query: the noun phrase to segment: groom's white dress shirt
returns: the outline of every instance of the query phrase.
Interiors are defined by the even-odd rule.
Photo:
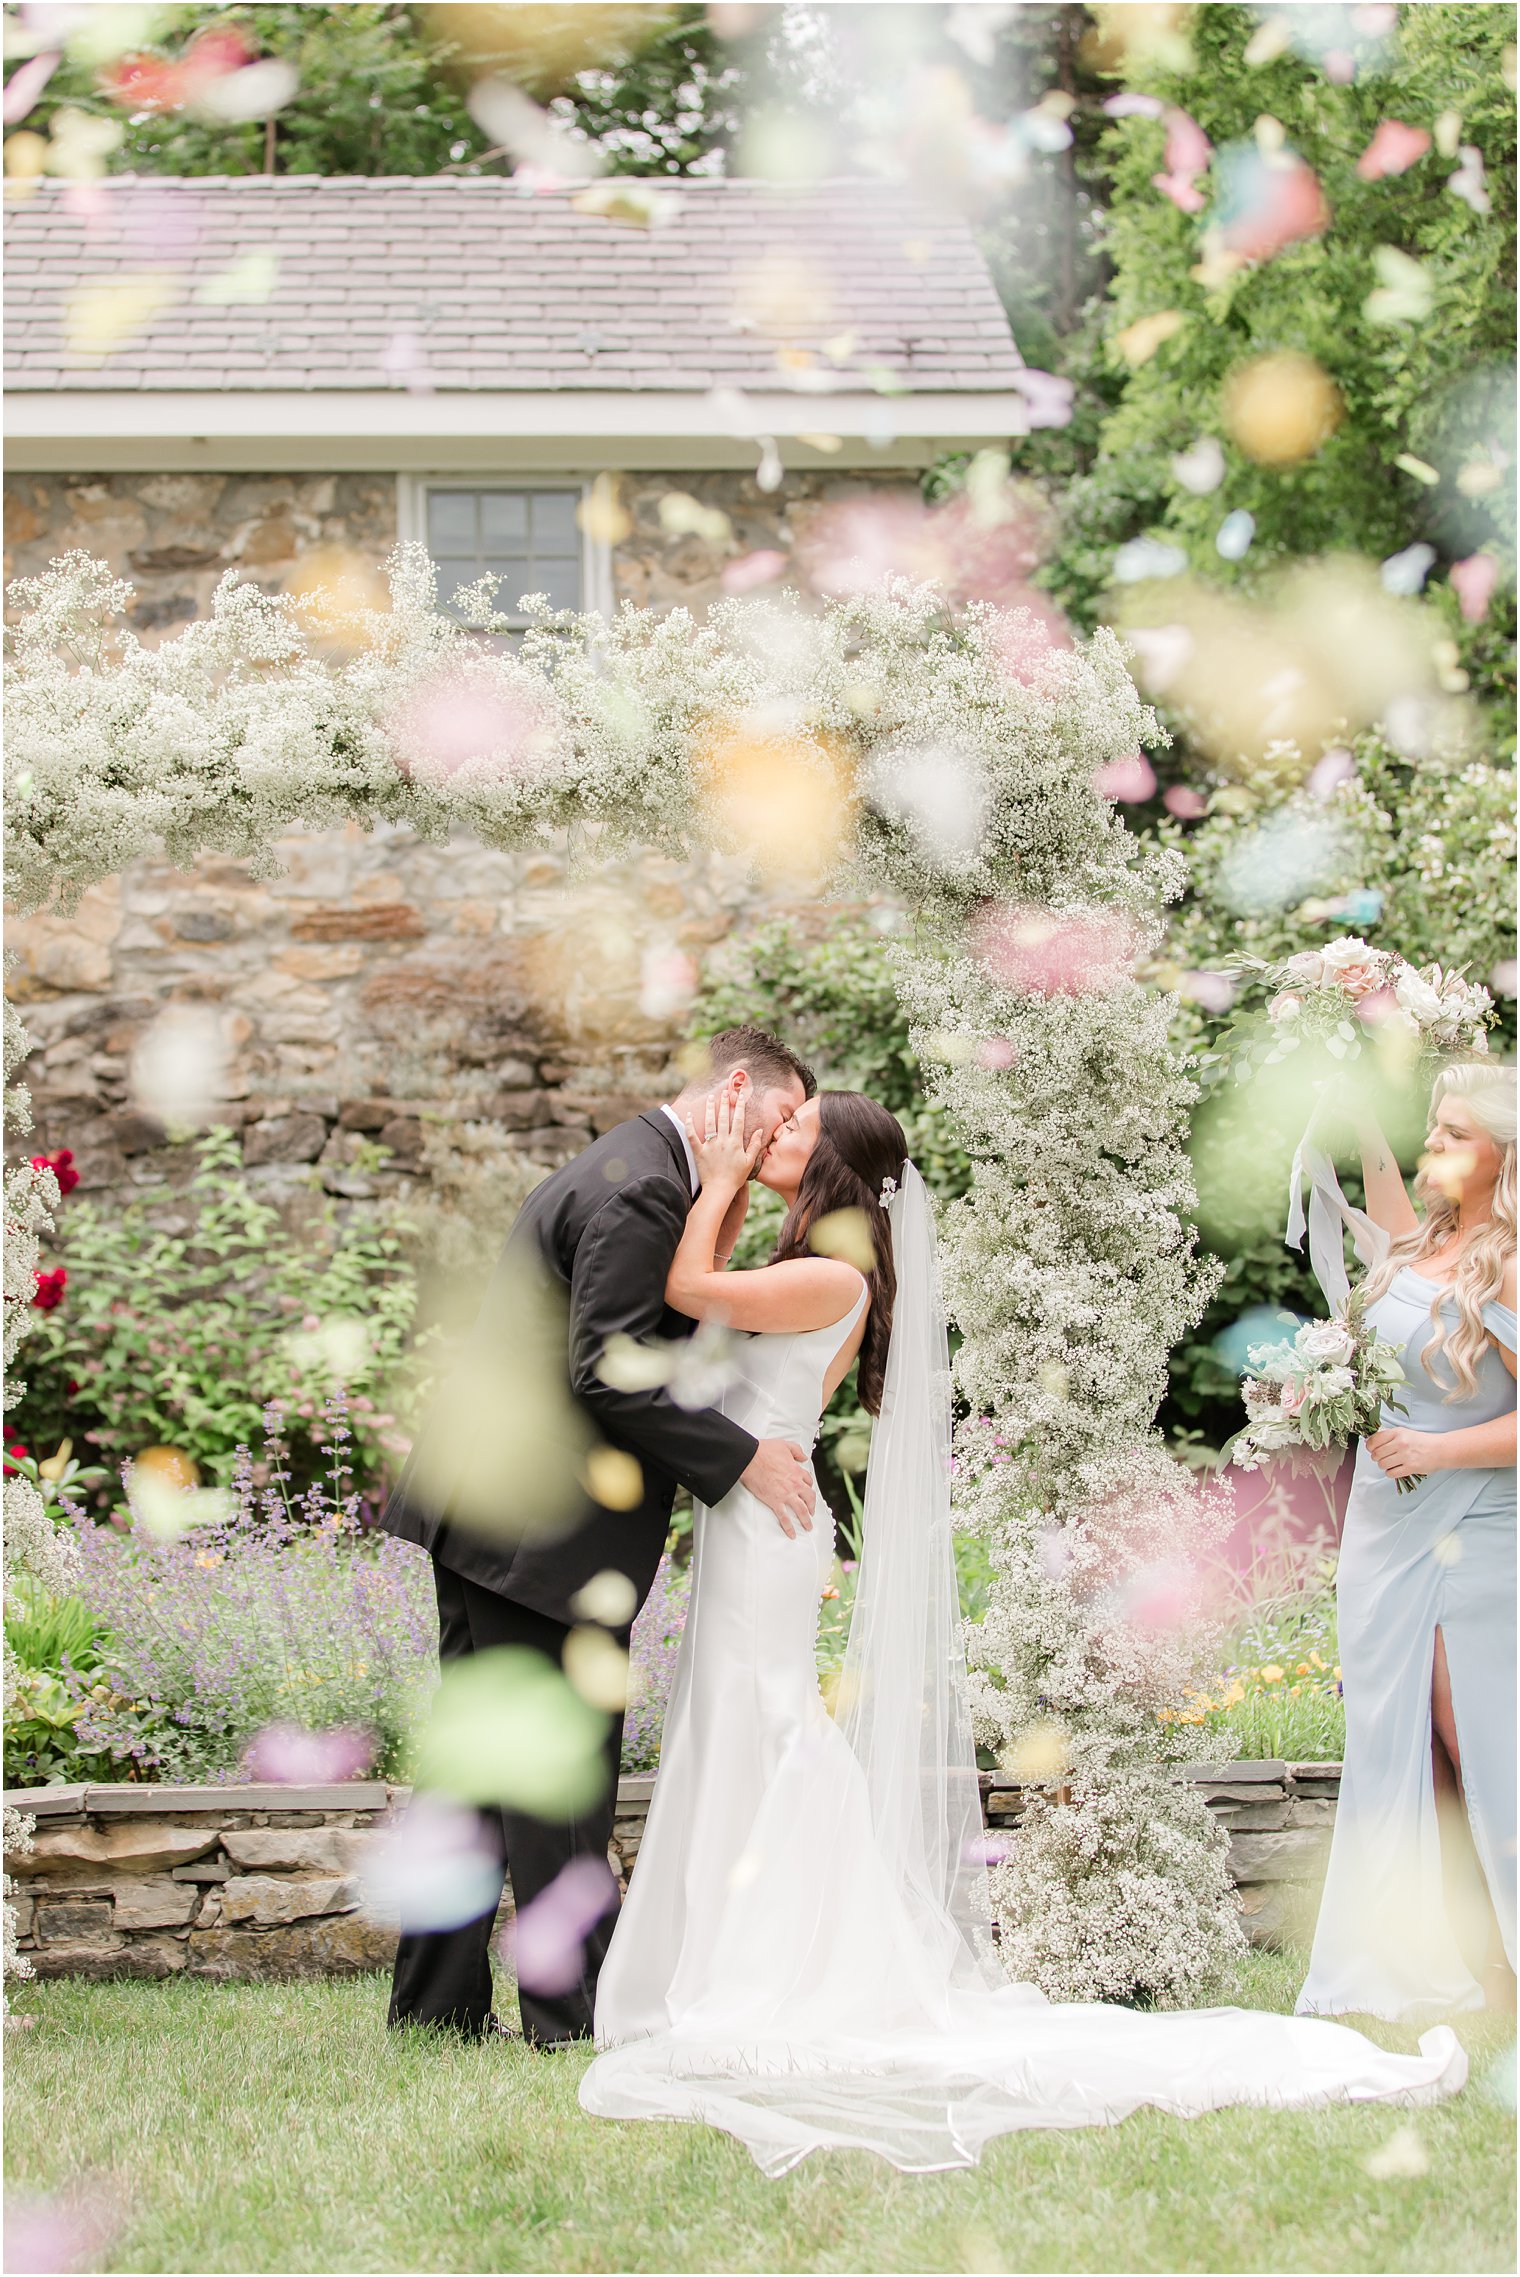
[[[700,1181],[693,1149],[682,1119],[670,1105],[662,1105],[661,1111],[670,1119],[680,1138],[687,1165],[692,1195],[696,1196],[700,1189]]]

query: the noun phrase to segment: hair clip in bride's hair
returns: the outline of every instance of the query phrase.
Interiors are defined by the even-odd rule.
[[[891,1176],[887,1176],[883,1181],[879,1195],[879,1205],[884,1211],[888,1208],[893,1197],[898,1189],[897,1180]]]

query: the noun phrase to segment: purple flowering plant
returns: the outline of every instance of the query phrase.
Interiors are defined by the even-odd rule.
[[[678,1562],[667,1548],[649,1594],[631,1630],[629,1703],[624,1724],[622,1767],[626,1773],[649,1773],[657,1770],[666,1711],[690,1601],[691,1573],[690,1563]]]
[[[436,1680],[436,1616],[428,1562],[414,1546],[363,1531],[347,1453],[349,1434],[345,1394],[334,1388],[325,1405],[328,1472],[297,1495],[292,1489],[285,1413],[278,1400],[263,1410],[263,1484],[246,1445],[237,1448],[231,1485],[215,1516],[174,1534],[152,1533],[139,1522],[127,1534],[72,1513],[82,1563],[76,1592],[109,1638],[117,1688],[107,1700],[84,1694],[77,1729],[82,1744],[109,1752],[129,1776],[211,1782],[245,1778],[260,1735],[272,1726],[366,1735],[375,1776],[404,1777],[418,1724]]]

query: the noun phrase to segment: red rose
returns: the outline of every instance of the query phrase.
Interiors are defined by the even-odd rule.
[[[79,1182],[79,1173],[72,1167],[74,1159],[71,1149],[61,1148],[54,1156],[36,1155],[30,1158],[31,1164],[34,1168],[51,1170],[56,1178],[62,1196],[68,1194]]]
[[[61,1267],[51,1271],[37,1270],[35,1274],[36,1292],[32,1301],[35,1308],[45,1311],[54,1310],[62,1300],[67,1282],[67,1270]]]
[[[30,1450],[19,1439],[6,1444],[6,1454],[11,1457],[24,1458],[29,1456]],[[7,1460],[4,1465],[4,1476],[20,1476],[17,1464]]]

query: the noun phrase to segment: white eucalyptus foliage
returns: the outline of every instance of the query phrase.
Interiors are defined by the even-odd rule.
[[[919,1049],[975,1180],[943,1226],[947,1293],[964,1341],[958,1360],[957,1518],[990,1543],[996,1576],[988,1613],[967,1637],[980,1739],[1016,1764],[1032,1744],[1057,1798],[1036,1802],[995,1887],[1008,1965],[1058,1997],[1187,2001],[1217,1979],[1240,1946],[1218,1827],[1169,1763],[1178,1727],[1159,1715],[1207,1672],[1212,1640],[1196,1599],[1196,1562],[1222,1519],[1213,1498],[1167,1457],[1153,1427],[1170,1347],[1200,1315],[1213,1281],[1193,1251],[1184,1138],[1190,1084],[1167,1047],[1169,1003],[1132,977],[1184,882],[1180,853],[1138,844],[1092,781],[1098,770],[1164,738],[1110,633],[1062,650],[1030,616],[977,605],[952,618],[936,590],[899,581],[815,608],[793,597],[720,603],[705,621],[625,607],[610,621],[539,612],[514,651],[483,587],[465,598],[473,633],[439,615],[426,555],[408,548],[392,559],[390,610],[319,618],[224,579],[211,618],[148,650],[118,623],[128,592],[81,554],[17,585],[10,723],[12,890],[23,903],[63,900],[158,845],[184,866],[204,847],[270,865],[272,841],[292,824],[389,817],[439,839],[456,823],[497,847],[551,833],[683,853],[704,841],[745,847],[768,800],[819,856],[818,890],[887,891],[915,915],[898,973]],[[989,912],[1015,942],[1049,932],[1056,946],[1036,982],[988,948]]]

